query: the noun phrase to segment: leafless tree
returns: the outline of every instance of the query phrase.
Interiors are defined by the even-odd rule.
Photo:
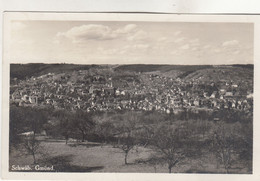
[[[102,142],[101,146],[102,148],[103,144],[105,144],[109,142],[111,140],[108,138],[114,137],[116,135],[115,128],[111,120],[107,120],[109,121],[104,121],[96,125],[95,131],[100,137]]]
[[[73,131],[72,120],[73,120],[71,114],[62,110],[63,111],[57,111],[54,116],[59,120],[59,126],[55,131],[61,134],[65,139],[65,144],[67,144],[70,136],[71,135]]]
[[[179,162],[183,160],[185,155],[185,152],[182,146],[185,137],[182,133],[182,132],[181,128],[175,127],[170,126],[172,125],[163,125],[158,128],[157,128],[153,137],[152,143],[160,154],[162,155],[161,159],[163,159],[168,165],[169,174],[170,173],[172,173],[172,168],[176,166]]]
[[[228,128],[230,127],[224,124],[225,123],[220,123],[217,127],[214,132],[213,143],[213,150],[218,160],[224,167],[226,171],[226,173],[229,173],[229,169],[230,169],[234,160],[234,156],[235,148],[235,136],[231,129]]]
[[[75,127],[77,130],[81,135],[81,141],[84,142],[85,142],[87,135],[90,134],[94,127],[94,123],[91,116],[93,115],[86,113],[85,113],[82,111],[77,111],[74,118],[73,123],[75,125],[71,125],[72,127],[75,126]]]
[[[32,155],[33,159],[33,163],[35,164],[37,163],[36,158],[36,156],[35,156],[38,151],[40,143],[36,138],[35,136],[35,132],[32,133],[34,134],[26,136],[24,140],[24,147],[26,150],[28,154]]]
[[[120,142],[119,144],[119,148],[123,150],[125,154],[125,158],[124,160],[125,164],[128,164],[127,159],[129,152],[137,145],[137,141],[135,137],[136,136],[138,117],[137,115],[132,113],[133,112],[129,112],[121,117],[122,120],[118,124],[116,128],[116,132],[118,133],[118,138]]]
[[[42,112],[35,111],[32,109],[31,108],[28,112],[28,117],[26,118],[28,122],[28,126],[31,133],[27,134],[29,135],[23,135],[25,136],[23,142],[24,148],[26,149],[27,153],[33,156],[34,164],[36,163],[36,153],[39,153],[40,149],[39,150],[40,142],[36,137],[36,133],[40,133],[40,132],[42,129],[42,124],[46,122],[46,118],[45,114],[41,113]]]
[[[123,150],[125,154],[124,159],[124,163],[127,164],[128,164],[127,158],[130,151],[131,150],[135,147],[136,143],[135,145],[135,141],[133,137],[132,138],[130,133],[126,133],[121,141],[122,144],[118,147]]]

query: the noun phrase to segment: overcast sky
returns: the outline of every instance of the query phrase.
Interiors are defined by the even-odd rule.
[[[72,21],[13,21],[12,24],[10,52],[9,58],[11,62],[41,62],[56,63],[61,62],[72,63],[95,64],[103,63],[108,64],[125,64],[138,63],[161,64],[242,64],[253,63],[253,24],[237,23],[186,23],[164,22],[160,23],[144,22],[102,22],[98,21],[94,22]]]

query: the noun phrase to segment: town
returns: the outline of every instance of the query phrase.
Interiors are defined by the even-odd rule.
[[[252,113],[253,107],[253,79],[249,78],[234,78],[229,74],[236,72],[235,69],[239,69],[238,67],[222,66],[213,66],[210,68],[195,71],[195,73],[186,72],[181,74],[177,72],[177,76],[170,76],[159,71],[141,72],[117,71],[113,67],[107,66],[101,66],[98,68],[92,68],[88,70],[74,70],[73,72],[55,73],[49,73],[38,76],[32,76],[24,80],[20,80],[16,78],[11,78],[10,93],[10,102],[22,106],[36,106],[40,107],[49,106],[58,109],[75,110],[80,109],[88,112],[95,111],[128,110],[158,111],[168,113],[181,111],[186,108],[196,110],[201,109],[207,110],[220,109],[234,109]],[[207,76],[211,74],[216,74],[211,76],[218,77],[215,81]]]

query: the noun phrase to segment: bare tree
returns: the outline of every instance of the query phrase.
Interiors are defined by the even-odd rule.
[[[182,132],[181,128],[177,128],[170,125],[162,125],[157,128],[154,134],[152,142],[158,152],[162,155],[161,159],[162,159],[167,163],[168,167],[169,173],[172,173],[172,168],[176,166],[178,163],[184,159],[185,152],[182,146],[183,145],[183,141],[185,137],[182,133]]]
[[[86,136],[91,133],[93,126],[94,128],[94,122],[92,121],[92,117],[91,117],[92,115],[88,113],[84,113],[83,111],[77,111],[73,121],[73,124],[76,124],[74,125],[81,135],[81,140],[83,143],[86,139]]]
[[[129,152],[137,145],[137,141],[135,137],[137,132],[136,133],[137,129],[138,116],[132,112],[127,112],[129,113],[125,114],[121,117],[121,121],[118,124],[116,128],[116,132],[118,133],[119,144],[119,148],[123,150],[125,154],[125,160],[124,158],[125,164],[128,164],[127,159]]]
[[[214,132],[213,143],[213,150],[218,160],[224,167],[226,171],[226,173],[229,173],[229,169],[230,169],[234,160],[235,144],[235,136],[230,128],[222,122],[217,127]]]
[[[105,144],[109,142],[109,138],[114,137],[116,133],[115,134],[114,129],[115,131],[113,123],[109,121],[105,121],[99,124],[97,124],[95,132],[100,136],[102,140],[101,139],[102,143],[101,146],[102,148],[103,144]]]
[[[64,118],[64,119],[61,124],[61,129],[62,133],[61,133],[64,137],[66,141],[65,140],[65,144],[68,144],[68,141],[71,134],[73,132],[71,127],[71,123],[69,119],[68,118]]]
[[[129,133],[126,133],[121,141],[122,143],[123,144],[118,147],[123,150],[125,154],[124,161],[125,164],[128,164],[127,159],[129,153],[135,146],[136,145],[135,142],[134,138],[132,137],[131,136]]]
[[[153,142],[154,131],[155,131],[153,127],[153,125],[149,125],[143,124],[142,127],[141,133],[140,131],[138,135],[137,135],[139,140],[142,142],[144,147],[145,147],[150,144],[151,144],[152,140]]]
[[[25,150],[26,148],[27,153],[32,155],[33,156],[34,164],[36,163],[36,154],[39,150],[39,147],[40,143],[38,139],[37,141],[36,134],[36,133],[40,133],[41,129],[42,131],[42,126],[46,121],[46,115],[41,112],[35,111],[31,109],[30,109],[27,116],[28,116],[27,119],[29,124],[29,128],[31,131],[32,129],[31,134],[26,135],[23,143]]]
[[[239,134],[241,136],[237,138],[240,140],[239,144],[237,144],[238,146],[237,150],[238,150],[240,160],[242,161],[245,166],[246,164],[250,172],[252,172],[252,167],[253,149],[253,128],[252,119],[246,123],[240,124],[239,129]]]
[[[55,112],[54,116],[59,120],[59,125],[55,131],[56,132],[57,132],[62,135],[65,139],[65,144],[69,143],[68,142],[68,140],[73,131],[72,118],[71,114],[68,114],[70,113],[63,111],[65,110],[63,110]]]
[[[32,155],[33,159],[33,163],[35,164],[37,163],[36,158],[36,156],[35,156],[38,151],[40,143],[36,138],[35,136],[35,132],[32,133],[34,134],[26,136],[24,140],[24,147],[26,150],[28,154]]]

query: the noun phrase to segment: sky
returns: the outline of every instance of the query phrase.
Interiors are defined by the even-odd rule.
[[[11,28],[11,38],[9,52],[9,58],[12,63],[65,63],[98,64],[180,64],[184,65],[193,64],[253,64],[253,41],[254,39],[253,24],[247,23],[210,23],[164,22],[123,22],[117,21],[115,22],[105,21],[12,21]]]

